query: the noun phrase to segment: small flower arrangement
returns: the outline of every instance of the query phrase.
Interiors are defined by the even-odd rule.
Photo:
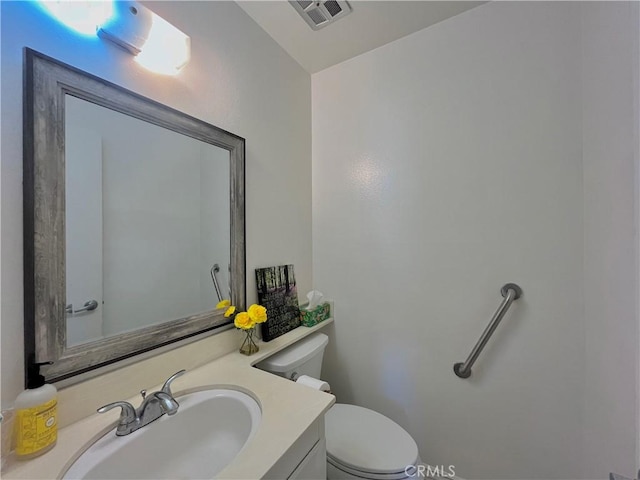
[[[257,304],[253,304],[245,311],[236,313],[236,307],[232,305],[229,300],[222,300],[216,306],[217,309],[226,308],[224,315],[227,319],[235,314],[234,323],[235,327],[245,332],[245,339],[240,348],[240,353],[247,355],[251,355],[260,350],[255,342],[254,338],[255,328],[256,324],[264,323],[267,319],[267,311],[265,307]]]

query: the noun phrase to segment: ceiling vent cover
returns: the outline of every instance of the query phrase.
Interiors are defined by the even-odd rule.
[[[299,0],[289,2],[313,30],[318,30],[332,23],[350,13],[352,10],[348,2],[344,0],[327,0],[325,1]]]

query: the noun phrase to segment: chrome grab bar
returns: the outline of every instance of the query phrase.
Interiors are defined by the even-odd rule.
[[[222,301],[223,299],[217,279],[216,275],[215,275],[218,271],[219,273],[220,268],[219,264],[215,263],[212,267],[210,271],[212,280],[218,299],[218,301]]]
[[[503,286],[500,291],[504,298],[487,327],[476,344],[468,357],[464,363],[455,363],[453,369],[455,374],[461,378],[467,378],[471,376],[471,368],[486,345],[510,306],[514,300],[519,299],[523,292],[521,288],[516,284],[512,283],[508,283]]]

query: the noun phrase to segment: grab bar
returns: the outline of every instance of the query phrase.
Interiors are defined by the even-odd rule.
[[[223,300],[217,278],[215,274],[221,269],[217,263],[212,266],[212,267],[210,271],[212,280],[218,299],[218,301],[222,301]]]
[[[455,374],[461,378],[467,378],[471,376],[471,368],[486,345],[488,341],[514,300],[519,299],[523,292],[521,288],[516,284],[512,283],[508,283],[503,286],[500,291],[504,299],[498,308],[486,329],[482,334],[479,340],[464,363],[455,363],[453,369]]]

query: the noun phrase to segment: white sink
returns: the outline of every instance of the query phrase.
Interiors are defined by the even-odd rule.
[[[256,432],[261,418],[261,411],[257,402],[247,394],[232,389],[213,389],[191,393],[177,398],[180,405],[178,412],[172,416],[165,415],[148,425],[128,435],[119,437],[115,436],[115,427],[87,449],[64,474],[63,479],[196,479],[213,478],[232,461]]]

